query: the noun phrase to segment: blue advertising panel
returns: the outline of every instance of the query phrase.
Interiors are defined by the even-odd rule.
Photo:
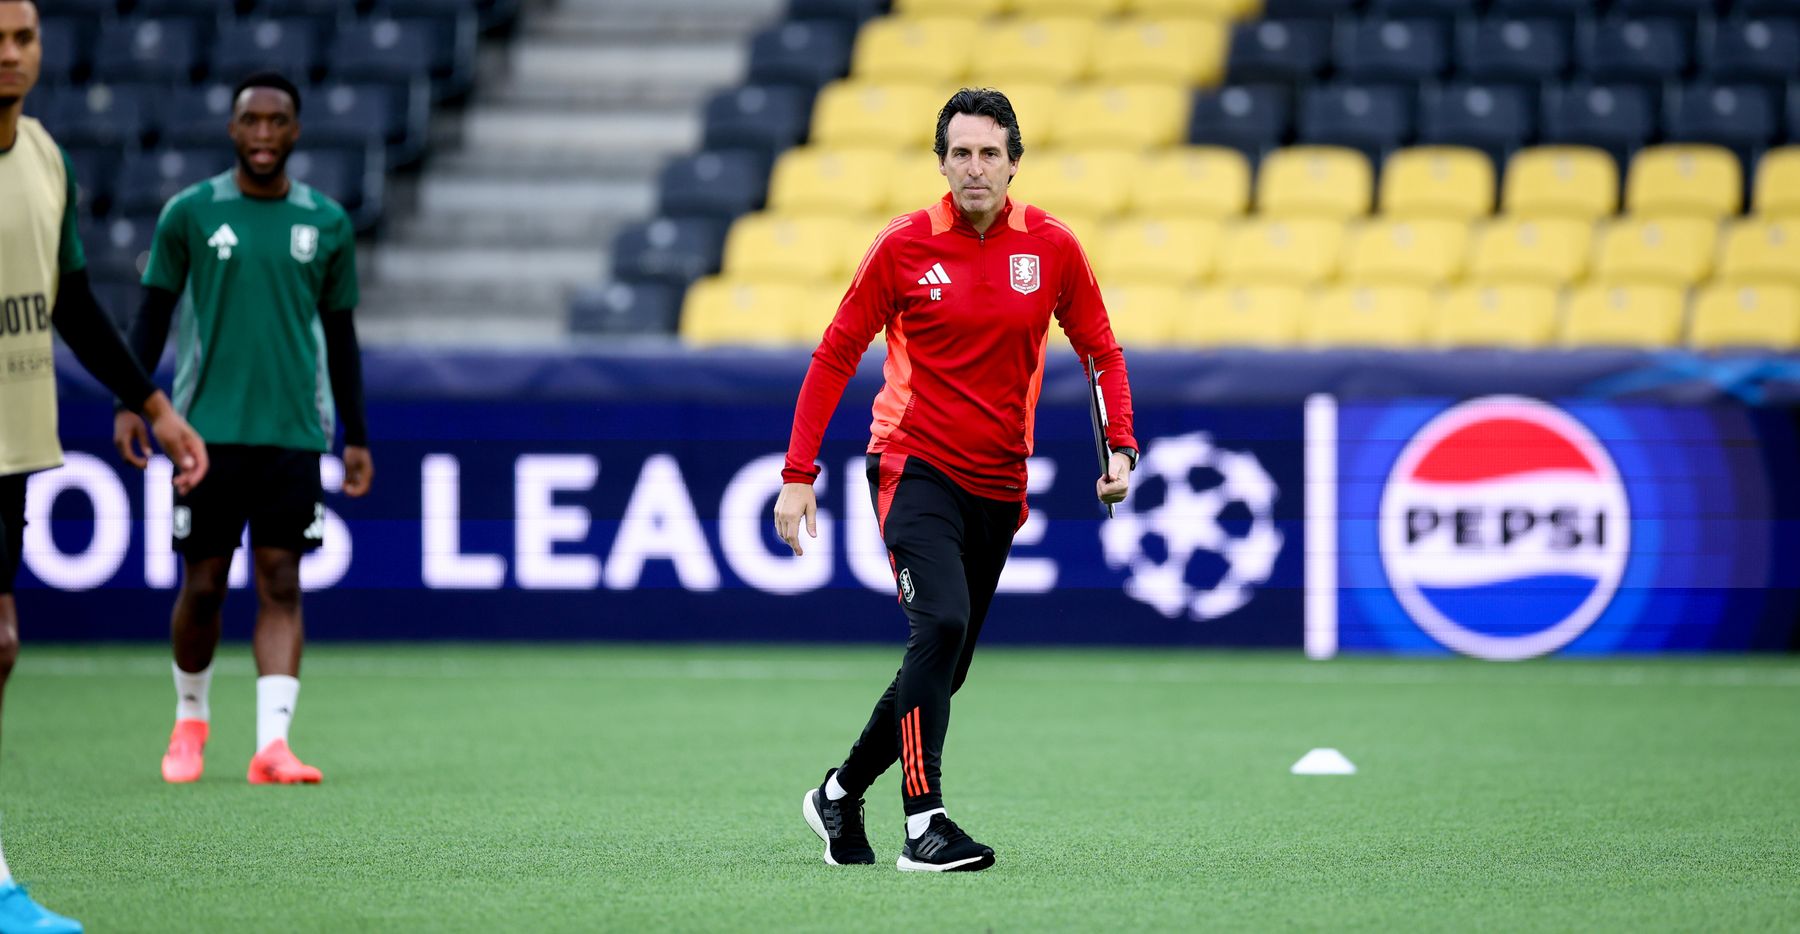
[[[553,398],[389,400],[370,403],[377,473],[372,494],[357,501],[337,495],[342,466],[328,459],[325,547],[303,564],[307,627],[318,638],[456,638],[894,641],[905,637],[891,569],[877,532],[863,468],[872,380],[853,382],[821,452],[819,539],[796,558],[773,536],[771,515],[800,372],[791,368],[776,390],[729,395],[671,393],[597,401]],[[1058,392],[1041,406],[1031,470],[1030,519],[1019,532],[983,641],[1299,646],[1301,626],[1301,418],[1299,409],[1147,405],[1136,429],[1146,448],[1133,497],[1107,522],[1096,501],[1094,456],[1082,398]],[[37,639],[162,639],[179,574],[169,547],[171,511],[166,462],[143,475],[120,462],[100,436],[111,410],[98,400],[66,398],[63,417],[70,453],[66,467],[34,477],[20,601],[28,635]],[[227,631],[246,634],[254,600],[247,588],[227,603]],[[249,577],[240,565],[233,582],[242,589]]]
[[[1519,659],[1552,653],[1593,654],[1790,648],[1800,610],[1800,484],[1795,484],[1796,422],[1792,411],[1727,405],[1661,405],[1488,396],[1476,399],[1345,403],[1337,412],[1337,647],[1345,651],[1464,654],[1491,659]]]

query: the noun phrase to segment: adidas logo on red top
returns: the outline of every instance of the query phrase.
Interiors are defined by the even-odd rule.
[[[940,263],[935,263],[924,276],[916,281],[921,285],[944,285],[951,284],[951,279]]]

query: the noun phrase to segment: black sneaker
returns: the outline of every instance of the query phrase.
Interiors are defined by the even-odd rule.
[[[992,849],[973,840],[945,815],[940,813],[933,816],[925,832],[917,839],[908,839],[903,847],[897,862],[897,868],[904,871],[942,872],[951,871],[978,871],[995,865],[995,855]]]
[[[866,836],[863,819],[863,802],[861,798],[845,798],[835,801],[830,801],[825,792],[825,784],[837,770],[831,769],[819,787],[808,791],[803,799],[803,815],[808,825],[825,843],[823,861],[830,865],[874,864],[874,855]]]

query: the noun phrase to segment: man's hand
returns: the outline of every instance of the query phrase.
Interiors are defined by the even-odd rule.
[[[131,411],[122,409],[116,413],[113,438],[116,448],[123,459],[138,469],[144,469],[153,451],[148,430],[142,417]]]
[[[177,469],[173,481],[178,493],[187,494],[204,478],[210,464],[204,441],[174,408],[165,394],[158,389],[144,405],[144,414],[150,418],[150,429],[158,443]],[[115,420],[115,443],[117,439],[118,420]],[[134,461],[139,467],[144,466],[144,462]]]
[[[1104,504],[1116,504],[1123,501],[1127,495],[1132,467],[1131,460],[1128,455],[1116,452],[1111,455],[1107,474],[1097,480],[1096,488],[1098,497]]]
[[[785,483],[780,490],[774,509],[776,531],[779,538],[790,546],[797,557],[804,554],[799,535],[800,522],[804,517],[807,532],[814,540],[818,537],[816,520],[817,508],[814,490],[810,484],[798,483]]]
[[[357,498],[366,494],[371,487],[374,474],[371,454],[367,447],[359,446],[346,446],[342,457],[345,473],[342,489],[344,494],[352,498]]]

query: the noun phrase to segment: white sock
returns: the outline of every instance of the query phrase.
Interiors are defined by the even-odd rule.
[[[3,852],[0,852],[0,884],[9,883],[12,879],[12,875],[10,869],[7,865],[4,858]]]
[[[209,720],[209,707],[208,696],[213,667],[211,663],[201,671],[192,673],[182,670],[178,664],[172,664],[178,701],[176,714],[177,720],[188,719]]]
[[[847,791],[838,781],[837,774],[834,772],[825,784],[825,792],[828,800],[833,801],[841,800],[847,796]]]
[[[940,807],[926,812],[907,816],[907,833],[908,839],[915,839],[921,836],[928,828],[932,816],[947,813],[945,808]]]
[[[257,748],[259,752],[277,739],[286,741],[300,686],[297,678],[284,675],[268,675],[257,678]]]

